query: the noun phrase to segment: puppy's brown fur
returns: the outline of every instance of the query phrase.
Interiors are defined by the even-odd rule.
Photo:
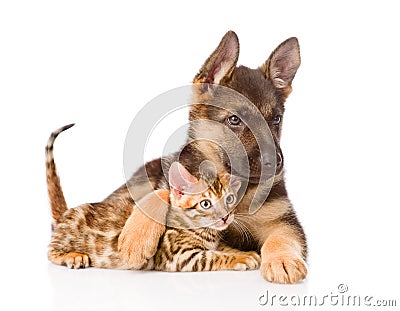
[[[119,250],[122,255],[128,253],[132,255],[128,258],[125,258],[129,266],[135,267],[139,267],[143,265],[154,255],[154,251],[157,247],[159,240],[165,231],[165,226],[155,221],[149,221],[149,218],[139,208],[135,207],[130,217],[129,217],[119,238],[119,243],[120,247]],[[166,211],[160,203],[159,198],[168,204],[169,200],[169,190],[160,190],[157,192],[158,196],[154,198],[154,202],[151,207],[165,212],[160,218],[165,218]],[[130,240],[134,237],[135,241]],[[141,243],[135,243],[139,241]]]

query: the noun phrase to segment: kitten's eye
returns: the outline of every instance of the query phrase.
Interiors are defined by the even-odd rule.
[[[280,124],[282,117],[280,115],[276,115],[278,116],[275,116],[272,123],[274,124],[272,125],[276,125],[276,126]]]
[[[209,200],[203,200],[200,202],[200,206],[205,209],[209,209],[212,205],[211,201]]]
[[[234,203],[235,199],[235,198],[233,194],[228,194],[230,195],[227,195],[225,199],[225,203],[229,205]]]
[[[235,126],[237,126],[241,124],[241,122],[240,118],[236,115],[233,115],[229,117],[228,120],[229,124]]]

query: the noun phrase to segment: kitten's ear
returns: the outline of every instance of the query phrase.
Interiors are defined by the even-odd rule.
[[[239,53],[239,42],[236,33],[232,31],[228,31],[224,36],[221,41],[219,45],[206,61],[194,79],[193,83],[200,83],[219,84],[224,79],[229,79],[236,65],[238,59]]]
[[[233,175],[231,175],[230,178],[230,188],[236,193],[234,194],[238,194],[239,191],[241,187],[242,183],[240,177]]]
[[[282,43],[275,49],[267,60],[260,68],[264,73],[267,79],[270,79],[279,92],[282,96],[285,101],[287,97],[290,94],[292,89],[291,84],[294,77],[300,65],[301,60],[300,57],[300,51],[299,44],[297,38],[293,37],[288,39]]]
[[[199,181],[192,175],[189,172],[185,167],[178,162],[173,162],[169,170],[169,184],[172,192],[175,197],[180,198],[184,194],[187,189],[191,188],[194,184]]]
[[[242,181],[240,177],[233,175],[232,175],[228,173],[225,173],[221,176],[220,174],[220,179],[224,186],[225,187],[229,185],[229,188],[237,195],[241,187],[242,183]]]

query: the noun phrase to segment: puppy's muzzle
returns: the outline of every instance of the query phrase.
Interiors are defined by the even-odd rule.
[[[261,158],[261,161],[266,174],[269,175],[278,174],[281,170],[283,166],[283,158],[281,153],[277,152],[275,156],[275,158],[273,154],[269,153],[264,154]]]

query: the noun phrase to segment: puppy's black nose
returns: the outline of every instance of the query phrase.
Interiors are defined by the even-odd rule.
[[[263,165],[267,167],[268,168],[272,168],[274,164],[275,158],[274,160],[274,156],[268,153],[267,153],[263,155],[262,154],[262,158],[261,160]]]
[[[276,168],[278,171],[283,165],[283,159],[281,153],[277,152],[276,156],[274,159],[274,155],[268,154],[264,154],[262,157],[262,163],[267,169],[272,169],[272,170]],[[274,168],[274,164],[276,165]]]

